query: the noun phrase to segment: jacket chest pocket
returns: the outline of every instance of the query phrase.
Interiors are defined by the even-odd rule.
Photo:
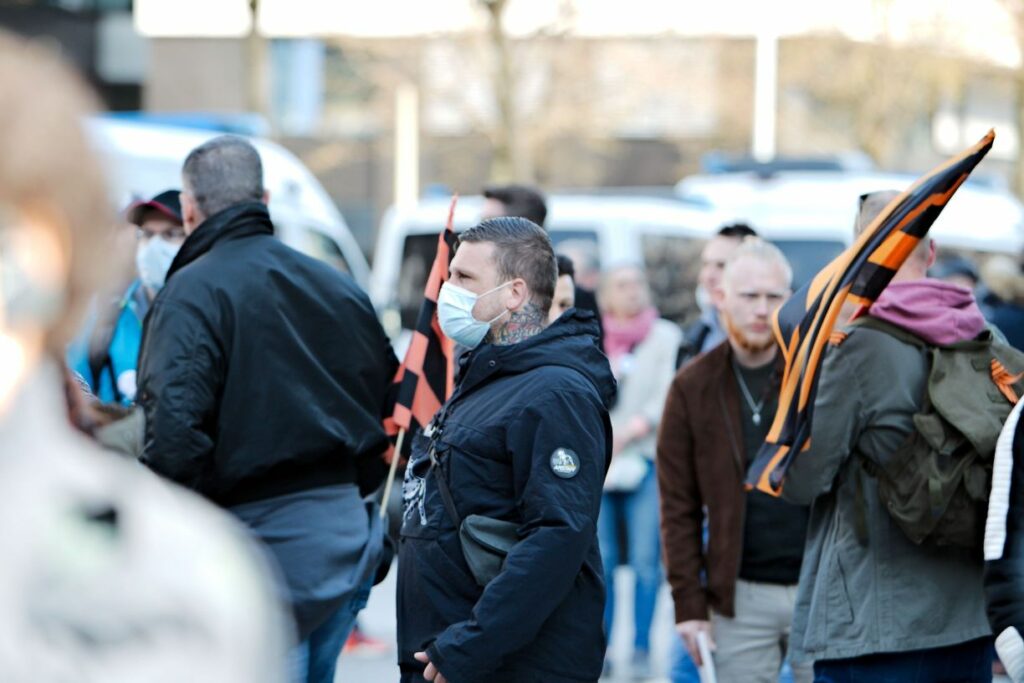
[[[514,507],[514,492],[511,463],[504,448],[503,440],[474,429],[455,424],[445,426],[444,432],[438,440],[437,449],[451,489],[460,513],[464,517],[473,514],[499,514]]]

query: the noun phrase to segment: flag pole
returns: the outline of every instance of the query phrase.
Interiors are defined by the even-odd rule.
[[[397,470],[397,465],[401,455],[404,438],[406,434],[406,429],[402,428],[398,433],[391,463],[382,501],[380,508],[380,518],[383,519],[387,516],[388,501],[389,501]]]

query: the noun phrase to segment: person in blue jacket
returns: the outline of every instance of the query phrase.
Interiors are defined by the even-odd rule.
[[[135,401],[137,363],[144,319],[155,296],[162,287],[171,264],[185,238],[178,189],[169,189],[155,195],[151,200],[134,202],[126,211],[127,221],[136,227],[138,241],[135,261],[138,276],[121,296],[113,300],[96,302],[81,334],[68,346],[67,365],[87,383],[89,389],[101,402],[131,405]]]
[[[596,681],[600,677],[605,649],[602,614],[605,594],[596,525],[612,441],[608,409],[616,390],[608,362],[597,344],[597,325],[592,313],[570,309],[548,326],[547,317],[558,273],[550,239],[540,227],[521,217],[490,218],[463,233],[438,299],[438,318],[445,335],[466,348],[456,389],[431,424],[415,439],[403,489],[405,506],[398,567],[398,652],[402,682],[469,683]],[[512,523],[514,540],[496,576],[482,580],[470,570],[460,540],[460,523],[472,514]]]

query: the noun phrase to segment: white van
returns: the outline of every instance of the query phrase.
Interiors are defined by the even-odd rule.
[[[261,156],[265,185],[270,194],[269,209],[280,239],[294,248],[325,261],[352,275],[364,288],[369,281],[369,269],[366,260],[337,208],[315,177],[295,156],[281,146],[267,140],[252,138],[252,142]],[[180,187],[182,166],[187,155],[194,148],[218,134],[214,132],[142,122],[117,120],[98,117],[86,121],[87,130],[105,165],[116,205],[123,206],[138,198],[148,198],[163,190]]]
[[[695,312],[694,296],[700,251],[704,242],[720,225],[720,219],[712,211],[691,208],[673,199],[633,196],[595,196],[554,194],[547,197],[548,215],[546,227],[556,249],[570,241],[581,241],[593,245],[600,268],[621,263],[641,263],[647,267],[656,303],[666,317],[682,321]],[[378,309],[385,311],[385,327],[393,337],[414,325],[422,298],[425,281],[435,254],[437,238],[447,218],[450,198],[426,198],[410,209],[390,208],[383,219],[376,247],[370,294]],[[459,198],[454,223],[457,233],[479,221],[483,200],[479,195]]]
[[[687,203],[727,214],[731,219],[744,220],[771,239],[785,235],[797,236],[809,230],[833,235],[836,241],[847,244],[852,241],[854,219],[860,194],[882,190],[905,190],[918,179],[910,174],[830,172],[782,172],[765,178],[751,172],[693,176],[682,179],[676,186],[677,196]],[[940,249],[957,251],[981,260],[987,255],[998,253],[1018,255],[1024,247],[1024,206],[1008,191],[969,179],[955,194],[930,231]]]

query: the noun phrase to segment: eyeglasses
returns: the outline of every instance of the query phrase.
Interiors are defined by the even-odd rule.
[[[146,230],[140,227],[136,227],[136,235],[139,240],[149,240],[158,237],[168,242],[178,242],[182,241],[187,237],[183,226],[176,226],[168,230],[160,232],[154,232]]]

